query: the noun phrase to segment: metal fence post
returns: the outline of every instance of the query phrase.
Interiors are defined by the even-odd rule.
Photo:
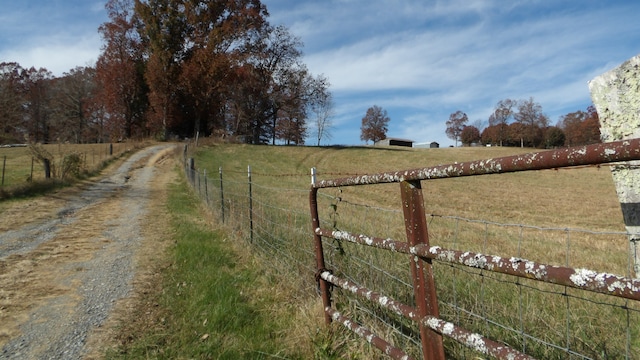
[[[189,170],[189,179],[192,186],[195,186],[195,173],[194,175],[195,169],[195,165],[194,158],[189,158],[188,166]]]
[[[206,169],[203,170],[204,174],[204,182],[205,198],[207,206],[208,208],[209,204],[208,188],[207,181],[207,174]]]
[[[196,170],[197,178],[197,182],[198,196],[200,197],[202,196],[201,183],[201,174],[199,170],[197,172]]]
[[[223,181],[223,173],[222,166],[219,167],[220,188],[220,194],[222,222],[223,224],[225,221],[225,209],[224,200]]]
[[[183,159],[186,163],[188,152],[188,144],[185,144],[183,148]]]
[[[6,161],[6,154],[3,158],[2,176],[2,180],[1,181],[0,186],[4,186],[5,173]]]
[[[314,243],[316,258],[316,279],[323,302],[325,323],[330,324],[332,320],[329,310],[331,306],[331,300],[330,287],[326,280],[320,277],[320,274],[326,270],[322,242],[322,237],[314,231],[320,228],[320,224],[317,201],[317,193],[318,189],[314,186],[316,183],[316,168],[311,168],[311,188],[309,201],[312,220],[312,225],[314,237]]]
[[[254,234],[253,223],[253,216],[252,195],[252,184],[251,171],[251,167],[252,166],[248,165],[248,171],[249,203],[249,211],[250,233],[250,242],[253,243]]]
[[[43,160],[44,165],[45,177],[46,179],[50,179],[51,177],[51,160],[47,158],[46,158],[44,159]]]
[[[400,182],[405,226],[408,242],[412,246],[423,244],[429,247],[429,243],[421,183],[418,179],[413,181],[404,181]],[[420,317],[431,316],[439,318],[438,302],[431,260],[423,260],[416,256],[410,256],[411,268],[416,306]],[[423,356],[424,360],[445,360],[442,335],[436,332],[421,322],[420,328]]]

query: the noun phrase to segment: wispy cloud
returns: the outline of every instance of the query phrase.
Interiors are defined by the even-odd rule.
[[[106,20],[103,2],[74,0],[66,1],[55,0],[43,1],[32,1],[14,2],[11,6],[3,7],[3,12],[0,17],[0,61],[14,61],[19,63],[24,67],[46,68],[51,71],[54,75],[59,76],[77,66],[91,65],[96,61],[101,49],[101,38],[97,32],[98,26]]]
[[[6,51],[0,51],[0,61],[15,61],[25,67],[45,68],[50,71],[57,77],[77,66],[94,66],[100,53],[100,38],[97,33],[80,38],[76,37],[65,37],[41,39],[37,39],[23,47],[16,48]]]
[[[590,103],[587,80],[640,52],[640,48],[633,48],[640,38],[640,23],[635,21],[640,5],[616,1],[605,4],[579,1],[557,2],[524,1],[518,2],[490,1],[403,1],[391,3],[355,0],[322,2],[292,2],[266,1],[267,5],[274,4],[273,21],[286,23],[307,45],[305,60],[313,72],[327,75],[340,102],[341,123],[357,126],[367,107],[376,104],[386,108],[397,117],[390,128],[404,136],[413,135],[426,139],[440,138],[445,143],[444,124],[451,112],[458,110],[466,111],[472,121],[486,119],[497,101],[507,98],[532,98],[541,103],[553,122],[562,114],[584,108]]]
[[[461,110],[467,113],[471,121],[486,121],[497,101],[507,98],[519,99],[532,97],[540,103],[554,123],[561,114],[585,108],[590,104],[587,81],[640,52],[640,24],[637,20],[640,3],[617,0],[605,2],[574,0],[565,1],[437,0],[405,0],[392,2],[356,0],[263,0],[271,14],[270,21],[275,24],[284,24],[305,43],[305,61],[313,74],[323,74],[329,78],[337,102],[333,142],[344,144],[359,144],[360,121],[367,108],[375,104],[387,109],[392,120],[389,135],[413,138],[419,141],[436,140],[443,144],[454,143],[444,135],[444,123],[452,112]],[[75,67],[94,63],[100,52],[101,42],[96,28],[106,20],[103,0],[28,0],[5,6],[0,14],[0,61],[18,61],[24,66],[45,67],[59,75]]]

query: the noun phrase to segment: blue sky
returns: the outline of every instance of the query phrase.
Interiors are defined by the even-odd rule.
[[[640,2],[634,0],[624,1],[542,1],[468,0],[424,1],[329,0],[325,1],[265,0],[272,24],[284,24],[305,43],[304,60],[312,73],[325,75],[331,81],[335,104],[331,144],[360,145],[360,122],[367,109],[375,104],[387,110],[391,119],[388,136],[411,139],[418,142],[437,141],[444,147],[454,143],[445,136],[445,122],[451,113],[460,110],[466,112],[471,123],[485,124],[496,103],[504,98],[521,99],[535,98],[555,125],[561,115],[585,108],[591,104],[587,81],[640,53]],[[102,43],[96,28],[106,20],[103,1],[79,0],[0,0],[0,61],[17,61],[24,67],[45,67],[58,76],[76,66],[92,65],[98,57]]]

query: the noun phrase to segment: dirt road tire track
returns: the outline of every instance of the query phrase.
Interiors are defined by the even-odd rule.
[[[74,194],[52,197],[50,202],[40,199],[32,206],[23,204],[14,209],[5,210],[0,221],[0,359],[69,359],[94,358],[98,347],[102,346],[107,333],[101,328],[119,300],[131,295],[135,264],[143,242],[153,249],[153,239],[145,238],[149,227],[150,207],[162,197],[161,193],[171,179],[172,169],[157,170],[174,148],[169,145],[159,145],[140,150],[99,180]],[[24,212],[19,226],[6,223],[22,210],[48,208],[34,215],[34,221],[24,221],[30,215]],[[96,335],[92,336],[89,349],[87,343],[92,330]],[[163,224],[162,219],[154,218],[155,224]]]

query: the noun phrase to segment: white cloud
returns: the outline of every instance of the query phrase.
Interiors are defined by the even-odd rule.
[[[91,1],[31,1],[15,2],[9,7],[4,7],[5,12],[0,15],[0,31],[3,35],[0,39],[0,61],[14,61],[25,67],[46,68],[57,76],[78,66],[92,65],[97,59],[101,46],[101,39],[97,31],[100,24],[106,20],[106,14],[103,1],[93,0]]]
[[[27,68],[32,66],[38,68],[45,68],[50,71],[56,76],[60,76],[64,73],[78,66],[93,66],[100,53],[101,41],[100,36],[96,33],[81,37],[76,38],[68,37],[41,39],[32,42],[18,48],[13,48],[8,50],[0,51],[0,61],[12,61],[17,62],[23,67]]]

